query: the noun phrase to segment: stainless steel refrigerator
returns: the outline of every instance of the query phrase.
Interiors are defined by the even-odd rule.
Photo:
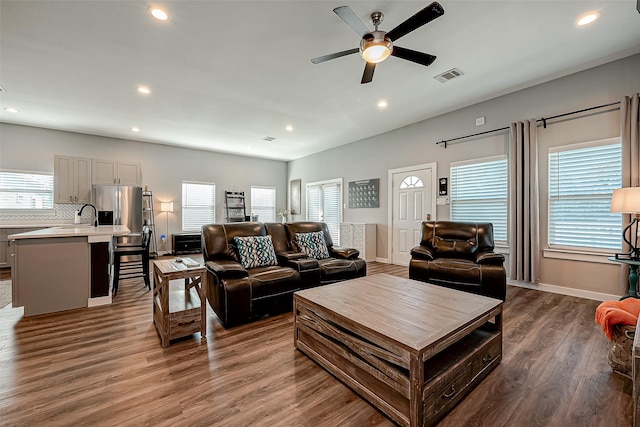
[[[142,192],[142,187],[132,186],[108,185],[93,185],[92,200],[98,212],[98,221],[100,225],[124,225],[130,230],[131,236],[124,236],[118,239],[118,244],[125,243],[139,243],[143,225]]]

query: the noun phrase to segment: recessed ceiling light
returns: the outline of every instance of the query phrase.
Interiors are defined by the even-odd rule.
[[[285,129],[290,132],[294,130],[293,126],[291,125],[287,125]]]
[[[148,87],[144,86],[138,86],[137,89],[138,92],[144,94],[150,94],[151,92],[151,91]]]
[[[247,146],[247,150],[250,151],[252,150],[252,146]]]
[[[380,100],[377,104],[378,108],[386,108],[388,105],[387,101],[385,100]]]
[[[597,20],[600,16],[600,14],[596,12],[591,12],[589,13],[584,15],[578,19],[577,24],[578,26],[582,26],[587,25]]]
[[[137,127],[131,127],[130,130],[134,132],[138,132],[141,130]]]
[[[10,107],[5,107],[4,110],[5,110],[12,113],[18,113],[19,111],[18,109]]]
[[[149,9],[149,13],[155,18],[160,21],[168,21],[170,18],[169,14],[164,10],[158,7],[153,7]]]

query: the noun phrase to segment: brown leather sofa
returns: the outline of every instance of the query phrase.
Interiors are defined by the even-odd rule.
[[[411,259],[409,269],[409,278],[434,284],[504,300],[506,296],[506,272],[504,266],[504,255],[494,252],[493,225],[490,223],[480,224],[443,221],[428,221],[422,223],[422,235],[420,245],[411,250]]]
[[[319,267],[319,280],[321,285],[333,283],[358,277],[366,276],[366,263],[363,259],[359,258],[359,251],[353,248],[348,248],[334,247],[331,236],[326,223],[316,222],[297,222],[286,224],[286,228],[288,241],[288,248],[295,248],[295,233],[323,232],[325,241],[329,252],[329,258],[317,260]]]
[[[242,223],[216,224],[202,226],[202,246],[208,281],[208,301],[225,328],[248,322],[260,316],[288,311],[292,309],[293,294],[295,291],[337,281],[366,275],[366,262],[358,258],[359,252],[354,249],[335,250],[325,224],[309,223],[300,229],[293,224],[247,222]],[[272,265],[245,269],[241,264],[235,237],[264,236],[270,235],[277,259],[277,265]],[[317,260],[299,252],[291,243],[289,236],[295,235],[295,231],[287,230],[292,227],[300,232],[324,230],[327,246],[332,248],[332,254],[349,256],[344,262],[333,263],[333,268],[328,268],[332,263],[328,260]]]

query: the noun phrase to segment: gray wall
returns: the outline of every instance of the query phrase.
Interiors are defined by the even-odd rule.
[[[305,183],[343,177],[345,189],[349,181],[380,177],[380,209],[343,209],[343,220],[347,222],[369,222],[377,224],[377,253],[379,258],[386,258],[388,251],[388,170],[414,165],[437,162],[438,177],[447,177],[451,162],[507,153],[506,137],[498,135],[451,145],[446,149],[434,143],[438,141],[507,126],[514,121],[551,116],[616,101],[640,91],[640,54],[477,104],[387,133],[366,139],[300,159],[289,162],[288,179],[301,179],[304,190]],[[572,261],[543,258],[541,283],[589,292],[622,295],[628,284],[621,268],[614,264]],[[571,120],[540,130],[541,160],[546,160],[548,146],[619,136],[618,111],[579,120]],[[436,219],[445,220],[449,218],[449,206],[438,206]],[[546,211],[542,209],[542,246],[546,246]],[[475,127],[475,118],[482,116],[486,118],[485,126]],[[540,195],[546,209],[546,190]],[[306,212],[302,195],[302,212]],[[348,195],[345,190],[343,194],[345,202]],[[539,173],[545,175],[546,168]],[[546,185],[546,178],[540,184]]]
[[[142,185],[148,184],[153,193],[156,217],[156,237],[166,233],[166,213],[160,213],[160,201],[174,201],[174,212],[169,214],[169,235],[181,232],[181,184],[183,180],[216,183],[216,222],[225,222],[224,190],[244,191],[249,197],[251,185],[276,187],[277,206],[280,210],[286,207],[286,163],[282,162],[161,145],[32,127],[0,123],[0,168],[7,169],[53,172],[53,158],[54,154],[140,162],[142,166]],[[170,247],[164,248],[159,243],[158,248],[162,253]],[[0,221],[9,222],[8,218],[0,216]],[[251,202],[248,196],[247,205]]]

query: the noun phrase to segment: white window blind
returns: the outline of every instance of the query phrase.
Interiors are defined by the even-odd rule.
[[[182,182],[182,231],[200,231],[203,225],[215,223],[215,184],[208,183]]]
[[[7,171],[0,171],[0,209],[36,210],[49,209],[53,209],[53,176],[50,174],[31,172]]]
[[[309,183],[306,188],[307,196],[307,219],[310,221],[318,221],[326,223],[332,238],[334,242],[340,242],[340,236],[339,231],[341,219],[342,192],[341,191],[342,185],[340,180],[319,183]]]
[[[621,145],[618,138],[590,143],[551,148],[549,152],[549,245],[616,250],[621,250],[621,237],[622,215],[609,212],[612,193],[614,189],[621,187]]]
[[[451,163],[450,172],[451,185],[450,208],[450,216],[452,221],[480,223],[492,223],[494,230],[494,241],[506,244],[507,240],[508,181],[507,156],[499,156],[464,162]]]
[[[258,215],[258,220],[261,222],[276,222],[276,188],[258,187],[251,186],[251,215]]]

